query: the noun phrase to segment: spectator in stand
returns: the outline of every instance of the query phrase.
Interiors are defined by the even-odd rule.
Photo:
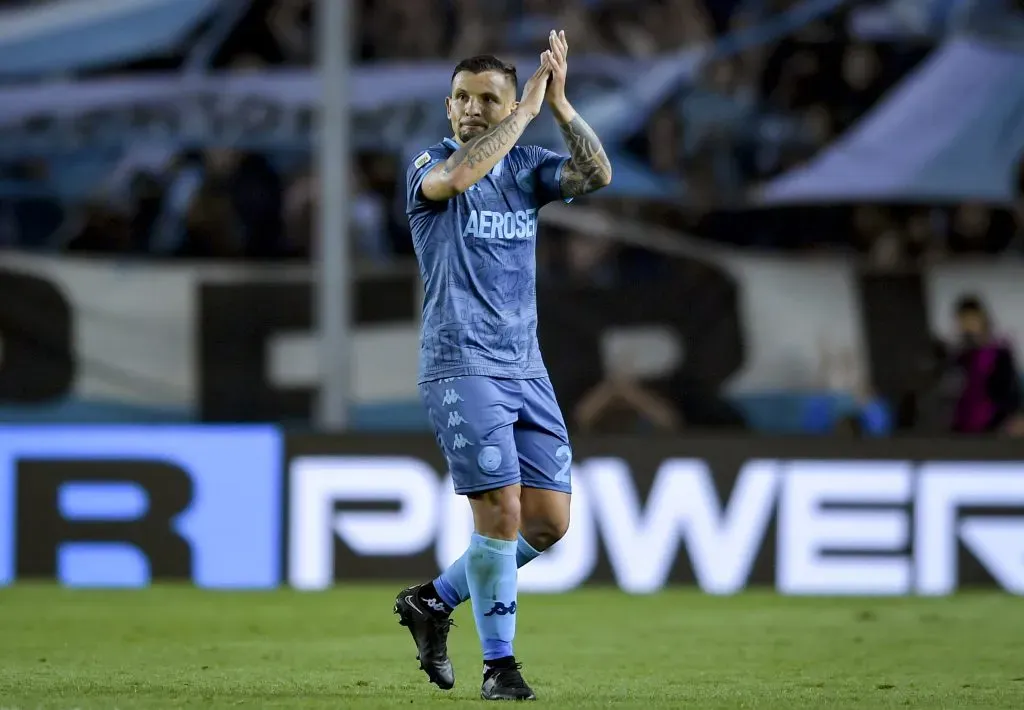
[[[957,208],[953,215],[949,237],[949,250],[955,254],[987,254],[994,255],[1004,252],[1013,237],[1013,217],[1005,210],[993,210],[982,204],[974,204],[968,203]]]
[[[922,354],[917,366],[908,379],[908,388],[898,400],[896,415],[896,427],[899,432],[921,435],[940,436],[947,434],[951,427],[953,413],[959,393],[959,379],[952,367],[947,344],[938,338],[933,338],[927,351]]]
[[[204,168],[202,155],[199,151],[187,150],[173,160],[167,168],[164,177],[165,190],[146,238],[147,247],[155,254],[174,255],[186,239],[188,216],[191,203],[204,182]]]
[[[253,258],[276,258],[284,252],[284,185],[276,168],[266,156],[256,153],[228,151],[219,151],[222,161],[216,167],[208,166],[208,174],[217,191],[224,195],[235,216],[246,257]]]
[[[314,249],[313,237],[315,226],[316,212],[319,208],[320,181],[311,168],[307,166],[290,180],[285,193],[283,208],[284,230],[285,236],[284,251],[287,256],[309,258]]]
[[[803,431],[810,434],[832,434],[859,438],[888,436],[892,431],[893,419],[889,404],[875,392],[852,349],[833,346],[823,339],[819,344],[820,360],[820,386],[828,393],[821,393],[804,398],[801,425]]]
[[[994,335],[992,320],[988,310],[978,297],[966,294],[957,301],[955,312],[960,341],[954,360],[964,380],[955,409],[952,428],[954,432],[966,434],[988,434],[1003,431],[1007,425],[1015,422],[1021,413],[1022,401],[1021,380],[1011,346]]]
[[[281,51],[286,63],[300,65],[310,65],[315,61],[311,27],[313,9],[311,0],[277,0],[264,16],[267,26]]]
[[[175,253],[176,256],[187,258],[239,258],[242,254],[240,228],[230,200],[222,191],[216,189],[210,184],[204,184],[198,190],[189,204],[184,223],[184,238]]]
[[[880,98],[882,84],[881,80],[882,64],[877,50],[872,45],[855,43],[848,46],[842,56],[840,68],[842,82],[837,85],[834,111],[839,130],[844,130],[855,124],[866,111],[871,106]]]
[[[1011,242],[1018,253],[1024,254],[1024,155],[1022,155],[1018,167],[1015,188],[1015,198],[1013,208],[1013,216],[1014,222]]]

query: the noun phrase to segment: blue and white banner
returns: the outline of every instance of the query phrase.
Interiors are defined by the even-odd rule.
[[[908,203],[960,202],[970,200],[1007,204],[1015,198],[1016,176],[1024,149],[1024,43],[1017,49],[963,37],[942,48],[845,135],[810,162],[775,179],[758,192],[757,200],[767,205],[800,204],[823,202],[894,201]]]
[[[23,8],[0,10],[0,77],[20,77],[85,69],[125,61],[168,51],[180,45],[190,33],[218,9],[219,0],[60,0],[50,3]]]

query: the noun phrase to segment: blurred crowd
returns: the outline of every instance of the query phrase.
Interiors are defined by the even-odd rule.
[[[844,249],[862,254],[880,268],[897,268],[950,254],[1018,252],[1022,231],[1014,213],[981,205],[921,207],[866,205],[780,210],[749,210],[743,198],[749,188],[808,159],[854,123],[929,52],[933,45],[915,39],[866,41],[852,34],[849,13],[840,9],[786,37],[712,63],[662,105],[627,147],[657,174],[675,176],[684,187],[673,199],[594,198],[617,214],[653,219],[696,235],[736,245],[795,250]],[[76,204],[20,203],[0,221],[0,242],[44,243],[72,251],[134,253],[189,257],[307,258],[312,248],[319,189],[308,157],[288,161],[226,149],[186,151],[130,173],[121,168],[103,189]],[[365,0],[357,5],[359,62],[461,57],[484,52],[533,55],[550,27],[566,28],[575,56],[606,53],[642,58],[705,45],[793,7],[794,0]],[[311,0],[255,0],[212,57],[214,70],[244,72],[274,66],[309,66],[312,60]],[[390,152],[362,152],[353,167],[357,190],[352,202],[355,258],[381,261],[407,256],[412,252],[402,204],[403,157]],[[553,263],[568,264],[577,279],[614,277],[623,258],[634,264],[634,253],[609,243],[583,245],[584,236],[553,231],[549,239]],[[104,75],[177,70],[185,55],[169,55],[104,69]],[[0,179],[47,180],[46,161],[0,165]],[[11,236],[11,224],[17,224],[22,234]]]
[[[853,30],[851,10],[844,6],[774,42],[761,43],[708,64],[655,110],[626,146],[629,156],[683,186],[668,198],[600,194],[581,201],[639,226],[652,223],[719,244],[800,254],[824,251],[847,253],[876,270],[898,270],[964,255],[1024,256],[1024,165],[1017,179],[1017,207],[998,210],[984,204],[862,204],[762,209],[746,201],[750,188],[805,162],[855,123],[935,48],[941,37],[871,38]],[[314,250],[320,189],[310,155],[255,153],[227,146],[160,151],[128,150],[104,184],[78,200],[34,198],[0,202],[0,244],[68,251],[167,258],[308,259]],[[357,7],[358,30],[354,59],[362,63],[460,59],[480,52],[533,57],[552,27],[565,28],[575,56],[611,54],[639,59],[706,47],[793,8],[796,0],[364,0]],[[955,343],[938,340],[901,398],[884,401],[858,385],[847,386],[857,404],[845,413],[808,408],[804,429],[867,435],[902,431],[1024,434],[1021,386],[1012,349],[999,338],[986,304],[966,294],[954,314],[960,333]],[[412,256],[404,206],[405,157],[392,150],[359,150],[354,165],[350,211],[356,262],[390,262]],[[211,57],[212,71],[244,73],[283,67],[310,67],[313,61],[312,0],[254,0]],[[679,272],[657,251],[546,224],[537,250],[541,278],[593,286],[679,277]],[[90,76],[173,72],[183,67],[185,53],[173,53],[90,72]],[[0,181],[46,185],[55,168],[45,159],[0,163]],[[700,273],[686,275],[699,288]],[[0,0],[0,7],[29,3]]]

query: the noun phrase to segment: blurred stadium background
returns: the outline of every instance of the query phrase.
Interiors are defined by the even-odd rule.
[[[589,582],[644,594],[682,586],[727,596],[757,585],[785,595],[947,596],[966,586],[1024,595],[1024,382],[1016,359],[1024,340],[1024,10],[1014,0],[353,0],[348,34],[351,63],[319,71],[317,0],[0,0],[0,586],[53,580],[66,587],[140,587],[177,579],[205,589],[345,589],[357,582],[387,580],[382,599],[399,583],[434,573],[458,554],[468,538],[468,512],[451,492],[414,388],[421,289],[404,214],[404,168],[415,154],[448,133],[442,102],[454,62],[475,53],[497,53],[530,68],[551,27],[565,28],[571,48],[569,97],[603,139],[615,168],[614,185],[588,199],[544,209],[538,243],[542,347],[576,444],[574,529],[557,548],[522,572],[526,591],[568,593]],[[89,597],[16,587],[0,593],[9,629],[5,663],[61,643],[23,620],[22,608],[57,611]],[[85,708],[74,678],[35,687],[26,671],[0,671],[0,697],[36,706],[57,691]],[[886,703],[1020,707],[1018,692],[981,697],[890,695]],[[780,705],[889,706],[830,694],[812,680]],[[909,620],[917,660],[943,684],[941,646]],[[343,79],[344,120],[319,129],[318,111],[329,81]],[[993,618],[966,602],[941,608],[981,633]],[[752,627],[789,607],[756,595],[745,597]],[[561,149],[554,123],[541,117],[526,140]],[[329,158],[348,147],[347,198]],[[154,597],[130,622],[138,625],[171,597]],[[286,596],[273,613],[291,613],[304,602]],[[102,687],[96,707],[128,690]],[[811,644],[806,659],[843,653]],[[762,666],[766,679],[787,674],[785,666]],[[606,602],[580,596],[596,615]],[[875,607],[852,620],[885,616]]]

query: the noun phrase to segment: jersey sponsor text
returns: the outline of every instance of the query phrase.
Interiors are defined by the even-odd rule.
[[[501,212],[485,210],[472,210],[462,232],[462,238],[473,237],[483,239],[526,239],[535,238],[537,233],[537,209],[532,209]]]

